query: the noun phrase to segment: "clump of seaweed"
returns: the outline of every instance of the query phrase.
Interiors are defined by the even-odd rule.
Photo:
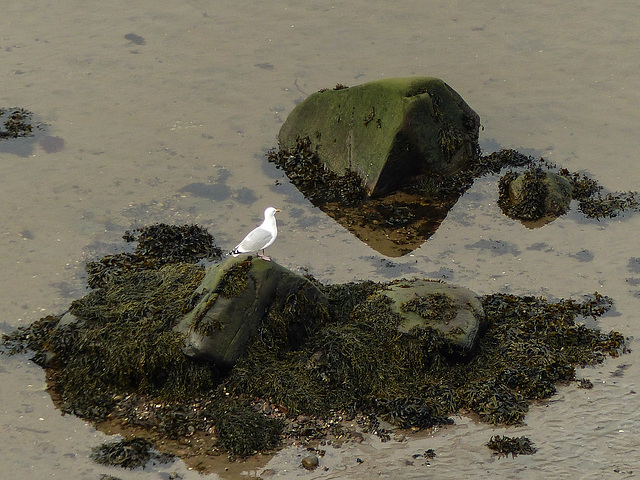
[[[108,442],[92,448],[91,457],[94,461],[100,464],[132,469],[139,467],[144,467],[149,461],[153,460],[162,463],[169,463],[174,459],[173,455],[163,454],[158,454],[153,451],[153,445],[148,441],[142,438],[135,437],[130,439],[114,442]]]
[[[339,297],[341,303],[350,297],[355,308],[332,317],[326,316],[321,330],[308,332],[310,338],[299,348],[291,350],[279,314],[299,306],[285,302],[283,308],[271,313],[256,341],[219,387],[239,398],[268,398],[291,414],[325,415],[337,409],[368,412],[405,426],[423,427],[432,423],[448,423],[447,416],[460,409],[475,410],[486,423],[521,423],[531,400],[550,397],[555,391],[555,383],[575,379],[575,365],[592,365],[625,349],[625,340],[618,332],[602,333],[574,321],[577,315],[601,316],[611,307],[611,300],[596,293],[582,304],[571,300],[550,303],[541,298],[494,295],[483,297],[483,306],[491,326],[481,340],[477,356],[465,363],[452,358],[448,339],[434,329],[422,328],[403,335],[398,331],[399,317],[391,311],[382,284],[327,286],[327,292]],[[52,351],[58,356],[56,363],[65,366],[56,379],[67,409],[89,418],[103,417],[114,405],[114,396],[122,392],[149,395],[192,395],[215,387],[209,368],[187,360],[180,351],[180,338],[164,331],[180,313],[188,310],[190,294],[202,276],[187,270],[170,284],[154,276],[156,284],[172,291],[193,275],[195,280],[178,295],[184,301],[167,305],[146,298],[139,304],[133,302],[150,279],[142,279],[140,272],[129,287],[124,276],[109,288],[98,290],[72,305],[71,311],[85,321],[81,328],[74,324],[58,327],[54,317],[33,324],[34,336],[21,331],[5,339],[5,345],[16,351],[21,340],[28,341],[30,349]],[[168,314],[165,325],[153,325],[153,311]],[[139,350],[145,344],[153,346],[160,342],[167,351]],[[154,274],[163,275],[176,266],[166,266]],[[40,333],[46,325],[51,338]]]
[[[496,295],[484,297],[483,303],[491,325],[481,342],[478,355],[469,362],[453,361],[446,337],[432,329],[420,329],[404,336],[397,331],[399,318],[390,311],[381,287],[379,292],[356,306],[346,320],[330,322],[309,340],[303,349],[277,354],[257,343],[235,367],[224,386],[234,394],[270,398],[274,403],[282,405],[293,415],[304,413],[322,415],[333,409],[358,410],[382,416],[403,426],[423,426],[432,421],[444,424],[447,416],[460,409],[474,410],[486,422],[497,424],[516,424],[522,422],[531,400],[551,397],[557,382],[573,380],[576,365],[592,365],[601,361],[605,355],[616,355],[624,349],[624,338],[617,332],[605,334],[575,322],[576,315],[602,316],[611,306],[611,300],[598,294],[582,303],[569,300],[551,304],[541,298]]]
[[[128,241],[138,241],[135,254],[149,258],[155,258],[162,264],[183,262],[194,263],[202,259],[212,260],[219,259],[223,251],[215,245],[213,236],[204,228],[194,224],[190,224],[179,226],[174,226],[161,223],[156,224],[125,232],[124,238]]]
[[[438,142],[439,142],[440,149],[447,160],[450,160],[455,152],[459,149],[463,142],[462,134],[455,129],[452,125],[445,123],[439,132]]]
[[[560,168],[557,173],[571,182],[572,193],[571,197],[579,203],[579,210],[587,217],[599,220],[603,218],[614,218],[626,211],[640,211],[640,201],[638,197],[638,193],[634,191],[624,192],[603,193],[604,188],[595,180],[583,174],[572,172],[565,168]],[[536,179],[532,179],[530,197],[534,200],[543,198],[544,192],[538,191],[541,187],[532,180]],[[535,170],[541,174],[543,166],[548,169],[556,168],[541,158],[537,163],[530,166],[530,170]],[[508,186],[510,178],[503,178],[499,186],[504,187],[503,182]],[[501,187],[501,200],[504,201],[506,195]],[[535,212],[535,204],[531,210]],[[532,176],[529,172],[524,173]],[[510,172],[514,177],[516,175]]]
[[[0,121],[5,129],[0,129],[0,140],[5,139],[25,137],[33,136],[33,125],[30,123],[33,113],[23,108],[16,107],[7,109],[0,108]]]
[[[311,335],[319,331],[330,319],[330,313],[326,305],[308,297],[305,286],[294,292],[290,292],[286,295],[277,294],[258,330],[257,341],[274,354],[298,349]]]
[[[571,187],[571,198],[579,202],[579,209],[586,217],[596,219],[616,217],[625,211],[640,211],[640,203],[637,192],[632,191],[628,192],[603,193],[604,188],[595,180],[583,174],[572,172],[565,168],[561,168],[556,171],[559,176],[569,180]],[[536,220],[542,218],[545,214],[545,199],[548,194],[547,188],[543,181],[546,175],[545,170],[553,171],[557,167],[541,158],[536,160],[529,156],[528,168],[523,172],[523,184],[521,190],[524,196],[518,204],[513,205],[509,197],[509,186],[519,175],[512,171],[508,171],[499,181],[499,196],[498,203],[506,215],[524,220]]]
[[[148,269],[157,269],[166,264],[183,262],[195,263],[202,259],[212,260],[219,259],[223,251],[215,245],[213,236],[204,228],[194,224],[177,226],[158,223],[153,225],[125,232],[123,238],[128,242],[138,242],[134,253],[121,253],[105,256],[99,260],[87,262],[85,269],[88,274],[88,283],[91,288],[101,288],[113,277],[127,272]]]
[[[234,455],[244,457],[276,447],[281,441],[281,435],[283,428],[283,420],[270,418],[251,409],[249,403],[222,401],[217,407],[214,415],[216,429],[218,436],[218,446]]]
[[[452,298],[445,294],[441,293],[437,293],[426,296],[418,296],[406,302],[402,303],[400,307],[402,311],[411,311],[416,313],[421,317],[429,321],[438,320],[443,321],[447,323],[457,315],[457,307]]]
[[[494,450],[496,455],[504,455],[508,456],[510,454],[514,457],[518,455],[530,455],[536,453],[537,450],[534,446],[530,439],[524,436],[516,437],[512,437],[496,435],[491,437],[490,441],[486,444],[490,449]]]
[[[573,198],[579,202],[579,209],[585,216],[599,220],[602,218],[614,218],[626,211],[640,211],[640,201],[637,197],[638,193],[634,191],[626,192],[620,192],[603,194],[603,188],[594,180],[585,175],[581,175],[563,168],[558,173],[571,181],[573,186]]]
[[[345,205],[350,205],[363,200],[367,195],[361,178],[355,171],[347,170],[342,176],[331,171],[321,162],[316,153],[311,150],[311,143],[308,137],[302,139],[298,138],[295,146],[285,150],[272,150],[268,152],[267,159],[283,170],[294,185],[308,198],[317,205],[329,202],[338,202]]]
[[[578,381],[578,388],[585,389],[591,389],[593,388],[593,384],[590,379],[585,378],[583,378]]]
[[[434,405],[424,402],[422,398],[417,397],[411,398],[402,398],[398,397],[391,399],[384,398],[378,399],[374,399],[374,405],[378,414],[387,419],[391,423],[401,428],[409,428],[414,427],[423,429],[441,425],[454,424],[453,420],[441,414],[439,406]]]
[[[221,279],[216,291],[223,297],[229,298],[237,296],[247,288],[248,284],[248,272],[251,268],[251,257],[249,257],[242,262],[235,264],[229,268]]]
[[[72,303],[69,311],[81,322],[66,326],[62,331],[54,331],[46,347],[56,355],[56,364],[63,366],[57,373],[57,388],[61,394],[63,409],[88,418],[100,417],[105,411],[86,408],[93,403],[92,397],[101,398],[107,410],[111,405],[113,397],[125,393],[150,394],[161,397],[172,398],[197,394],[214,386],[216,374],[210,366],[189,361],[183,354],[183,336],[172,329],[181,317],[194,307],[193,293],[204,276],[204,267],[191,264],[167,264],[157,270],[146,270],[126,273],[113,279],[105,286]],[[70,330],[74,335],[61,335],[66,330]]]
[[[2,348],[1,352],[11,355],[27,353],[28,351],[35,352],[36,356],[32,360],[39,365],[44,365],[44,355],[47,343],[51,335],[51,333],[58,324],[62,316],[60,315],[49,315],[36,321],[27,327],[20,327],[10,334],[3,335]]]

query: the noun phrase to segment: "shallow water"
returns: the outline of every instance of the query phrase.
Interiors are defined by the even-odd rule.
[[[481,294],[503,292],[577,298],[597,290],[616,299],[616,310],[599,321],[602,328],[639,336],[640,274],[631,259],[640,256],[640,214],[609,220],[587,220],[575,210],[546,227],[531,231],[502,215],[497,207],[497,178],[482,179],[462,198],[433,237],[411,255],[391,260],[380,256],[306,201],[265,158],[264,151],[275,146],[279,126],[298,101],[320,88],[406,75],[438,76],[451,85],[482,117],[481,145],[488,151],[509,147],[546,158],[572,170],[586,171],[610,190],[639,190],[640,94],[637,87],[640,5],[629,0],[617,1],[615,7],[591,0],[576,5],[553,1],[507,4],[497,1],[323,2],[227,2],[181,1],[165,7],[151,0],[102,2],[24,0],[4,5],[0,17],[0,56],[3,74],[0,107],[23,106],[48,125],[46,135],[64,139],[62,150],[49,153],[33,138],[0,143],[0,268],[1,332],[8,332],[48,314],[64,312],[70,301],[85,294],[83,262],[123,247],[123,230],[157,222],[180,223],[196,222],[209,228],[220,246],[231,247],[259,221],[265,205],[278,206],[280,235],[268,254],[293,270],[305,268],[322,281],[383,280],[407,276],[427,276],[461,284]],[[382,444],[376,439],[327,451],[315,473],[298,468],[300,451],[288,448],[269,462],[264,478],[423,478],[426,473],[437,478],[627,478],[639,470],[640,427],[638,354],[632,339],[632,353],[578,373],[594,381],[592,391],[562,386],[555,397],[532,408],[523,428],[494,428],[457,416],[455,426]],[[87,458],[90,449],[108,438],[78,418],[59,415],[46,391],[43,372],[24,357],[0,357],[0,444],[2,477],[86,479],[108,473],[124,479],[167,478],[176,471],[186,479],[201,477],[180,462],[131,471],[101,467]],[[484,445],[493,434],[530,436],[538,448],[537,455],[497,460]],[[427,466],[411,457],[431,447],[438,455]],[[248,466],[247,477],[259,472]]]

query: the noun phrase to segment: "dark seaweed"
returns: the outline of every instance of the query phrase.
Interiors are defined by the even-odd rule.
[[[518,437],[498,436],[492,436],[490,440],[487,444],[489,448],[495,451],[495,454],[502,454],[508,456],[509,453],[514,457],[518,455],[530,455],[536,453],[537,450],[534,446],[530,439],[524,436]]]

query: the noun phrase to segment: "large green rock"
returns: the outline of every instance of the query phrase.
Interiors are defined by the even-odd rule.
[[[348,168],[361,176],[369,194],[374,195],[390,192],[400,187],[417,183],[426,175],[453,173],[465,168],[476,154],[480,122],[479,117],[452,88],[440,79],[427,77],[409,77],[376,81],[348,88],[320,91],[309,96],[293,110],[279,132],[279,149],[293,148],[301,138],[308,137],[320,158],[332,171],[342,175]]]
[[[307,336],[321,326],[327,315],[328,302],[325,296],[312,282],[272,261],[266,261],[261,258],[241,254],[211,267],[195,293],[199,298],[197,305],[176,325],[175,330],[186,334],[184,352],[188,357],[213,363],[224,368],[231,367],[244,352],[252,339],[260,332],[271,338],[267,342],[286,348],[295,348],[300,346]],[[270,314],[272,322],[268,329],[262,327]]]

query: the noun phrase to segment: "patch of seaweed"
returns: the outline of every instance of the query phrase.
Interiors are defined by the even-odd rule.
[[[0,140],[7,139],[33,136],[33,126],[31,123],[31,118],[33,113],[23,108],[16,107],[7,109],[0,108],[0,121],[4,128],[0,130]]]
[[[247,259],[230,267],[221,279],[216,291],[219,294],[224,297],[229,298],[237,296],[247,288],[248,284],[248,272],[251,268],[251,259],[250,255]]]
[[[347,170],[342,176],[330,171],[320,160],[316,152],[312,151],[310,138],[297,138],[296,147],[284,150],[272,150],[268,152],[267,159],[283,170],[294,185],[308,198],[316,205],[331,202],[338,202],[345,205],[357,203],[366,197],[366,192],[361,178],[355,171]]]
[[[128,272],[160,268],[164,265],[171,263],[195,263],[202,259],[213,260],[219,259],[223,251],[215,245],[213,236],[204,228],[194,224],[177,226],[159,223],[126,232],[122,237],[128,242],[138,242],[134,253],[121,253],[105,256],[99,260],[87,262],[85,269],[88,274],[88,283],[91,288],[99,288],[105,286],[110,279]]]
[[[457,315],[457,307],[452,298],[445,294],[441,293],[436,293],[426,296],[417,296],[412,299],[402,303],[400,307],[402,311],[411,311],[416,313],[421,317],[429,321],[439,320],[447,323]]]
[[[193,293],[204,276],[204,267],[180,263],[166,265],[156,270],[129,272],[113,278],[102,288],[91,292],[81,299],[72,302],[69,312],[74,320],[70,322],[61,322],[61,316],[44,318],[25,329],[20,329],[4,338],[4,346],[9,348],[9,353],[18,352],[27,348],[36,352],[33,360],[45,367],[49,367],[55,391],[59,392],[62,410],[93,420],[102,420],[112,411],[118,397],[130,393],[155,395],[160,398],[190,397],[215,386],[216,373],[210,366],[188,360],[182,352],[183,336],[171,330],[176,322],[194,306]]]
[[[263,345],[270,351],[274,353],[299,349],[305,340],[318,331],[330,320],[330,313],[326,305],[308,298],[306,285],[302,285],[296,292],[290,292],[286,295],[277,295],[269,309],[258,331],[257,341]]]
[[[596,219],[616,217],[625,211],[640,211],[640,201],[637,197],[638,193],[634,191],[626,192],[619,192],[603,194],[604,188],[595,181],[585,175],[581,175],[563,168],[558,173],[571,181],[573,188],[573,198],[579,202],[579,209],[587,217]]]
[[[57,364],[65,366],[58,372],[57,387],[61,393],[64,409],[92,419],[95,415],[94,411],[87,412],[85,407],[91,396],[102,397],[108,405],[110,396],[126,393],[151,394],[161,397],[192,396],[214,386],[215,375],[210,366],[189,361],[182,353],[183,336],[173,331],[173,327],[181,317],[193,308],[193,293],[204,276],[204,269],[196,264],[167,264],[157,270],[146,270],[124,274],[115,278],[105,286],[72,303],[70,312],[81,320],[81,326],[71,325],[66,328],[76,331],[72,345],[58,345],[58,339],[66,337],[54,333],[48,346],[57,356]]]
[[[132,469],[139,467],[144,467],[149,461],[154,460],[160,463],[168,463],[172,461],[174,456],[165,454],[160,455],[152,451],[153,445],[145,439],[135,437],[130,439],[114,442],[108,442],[92,448],[91,457],[95,462],[105,465],[122,467]]]
[[[617,332],[605,334],[575,321],[575,316],[588,314],[597,318],[611,307],[611,300],[597,294],[584,302],[566,301],[551,304],[542,298],[495,295],[483,297],[484,308],[491,325],[481,342],[478,355],[468,362],[453,362],[446,337],[431,329],[413,330],[409,336],[397,331],[398,319],[388,308],[384,294],[374,294],[366,301],[356,306],[346,321],[332,322],[311,338],[302,350],[276,355],[262,345],[253,345],[246,357],[240,360],[225,383],[231,393],[271,399],[275,404],[283,405],[290,414],[327,414],[331,409],[360,410],[383,416],[404,426],[425,426],[428,418],[440,420],[460,409],[476,411],[486,423],[521,424],[531,400],[551,397],[558,382],[575,379],[575,365],[592,365],[603,360],[606,355],[615,355],[624,350],[624,338]]]
[[[536,453],[537,450],[529,438],[524,436],[518,437],[512,437],[496,435],[491,437],[490,441],[486,444],[490,449],[494,450],[496,455],[503,455],[507,456],[510,454],[514,457],[518,455],[530,455]]]
[[[609,193],[603,193],[604,188],[595,180],[583,174],[572,172],[565,168],[557,170],[558,175],[567,179],[571,185],[571,198],[579,202],[579,209],[586,217],[596,219],[616,217],[626,211],[640,211],[640,200],[638,200],[638,193],[634,191]],[[508,171],[499,181],[499,195],[498,204],[507,216],[524,220],[537,220],[545,216],[546,212],[545,201],[548,191],[546,186],[542,181],[545,177],[544,169],[549,170],[556,169],[555,165],[551,164],[542,158],[535,160],[531,159],[527,169],[523,173],[523,184],[521,190],[524,196],[522,200],[516,205],[512,204],[509,194],[509,186],[519,175],[512,171]]]
[[[216,410],[214,414],[216,431],[218,435],[218,446],[234,455],[243,457],[274,448],[280,444],[283,427],[283,420],[270,418],[253,410],[248,402],[243,403],[236,401],[227,402],[216,405]]]

